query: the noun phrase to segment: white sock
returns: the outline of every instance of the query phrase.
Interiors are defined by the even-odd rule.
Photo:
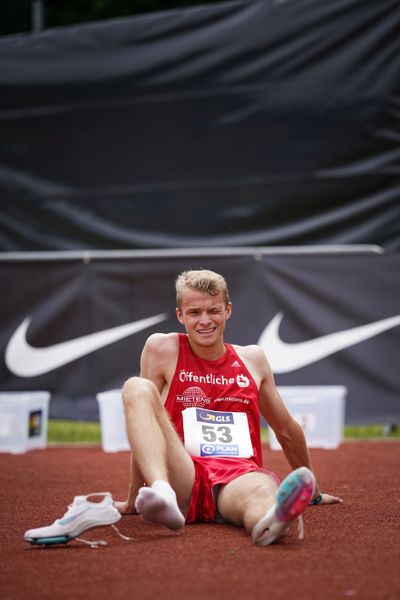
[[[135,507],[138,513],[142,515],[147,520],[159,523],[173,530],[182,528],[185,524],[185,520],[178,506],[175,492],[168,482],[158,480],[153,483],[151,487],[141,487],[135,502]]]

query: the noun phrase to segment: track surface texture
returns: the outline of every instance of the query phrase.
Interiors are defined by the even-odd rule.
[[[69,599],[150,599],[233,600],[237,599],[290,600],[326,600],[348,598],[359,600],[398,600],[400,596],[399,569],[399,541],[400,487],[399,483],[400,441],[351,442],[347,441],[336,450],[311,449],[313,465],[323,491],[340,495],[345,501],[340,505],[311,507],[304,513],[305,540],[298,540],[296,523],[282,542],[268,547],[255,547],[242,529],[227,525],[191,525],[178,532],[171,532],[163,527],[145,522],[138,515],[124,516],[117,525],[122,534],[133,537],[134,541],[124,541],[108,526],[81,533],[84,539],[108,541],[108,546],[93,549],[75,540],[63,546],[37,547],[28,544],[22,539],[25,529],[47,525],[62,516],[75,495],[96,492],[110,491],[116,499],[124,499],[128,482],[129,452],[106,454],[98,447],[52,447],[20,455],[0,454],[1,487],[0,600]],[[289,471],[282,453],[264,447],[264,464],[283,478]]]

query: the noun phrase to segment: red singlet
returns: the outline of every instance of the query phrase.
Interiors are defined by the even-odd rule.
[[[175,373],[165,402],[165,406],[183,442],[184,441],[182,411],[189,406],[229,412],[238,411],[247,413],[253,452],[252,458],[216,457],[192,457],[195,468],[195,478],[189,510],[185,522],[213,522],[216,517],[216,509],[213,494],[213,487],[219,484],[225,484],[242,475],[254,471],[263,471],[275,478],[271,472],[262,470],[262,460],[258,398],[258,388],[246,366],[230,344],[225,344],[226,351],[220,359],[213,361],[200,358],[193,353],[186,334],[179,334],[179,354]]]

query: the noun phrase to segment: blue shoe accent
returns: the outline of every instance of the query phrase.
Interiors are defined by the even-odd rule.
[[[59,536],[57,537],[37,538],[27,539],[28,542],[35,545],[44,545],[61,544],[66,543],[72,538],[70,538],[66,536]]]

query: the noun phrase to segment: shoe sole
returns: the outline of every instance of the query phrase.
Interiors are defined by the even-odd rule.
[[[309,504],[314,492],[315,486],[315,478],[311,471],[305,467],[301,467],[290,473],[282,483],[278,491],[276,498],[277,506],[276,515],[279,520],[285,523],[295,520],[306,508]]]
[[[82,533],[90,529],[94,529],[100,527],[111,525],[115,523],[120,520],[122,514],[118,514],[107,520],[103,521],[100,523],[91,524],[90,522],[86,522],[80,523],[78,527],[71,532],[67,534],[63,535],[47,536],[43,537],[25,537],[25,541],[26,541],[34,545],[47,545],[67,543],[69,541],[75,538]]]

